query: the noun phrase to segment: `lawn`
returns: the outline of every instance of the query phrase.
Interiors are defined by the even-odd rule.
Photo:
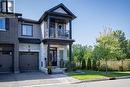
[[[109,72],[108,71],[107,76],[105,72],[97,71],[84,71],[84,73],[80,74],[81,73],[76,73],[72,72],[68,73],[68,75],[73,77],[74,78],[81,80],[87,80],[100,79],[113,77],[117,77],[126,76],[130,76],[130,71],[124,72],[115,71],[111,72]]]

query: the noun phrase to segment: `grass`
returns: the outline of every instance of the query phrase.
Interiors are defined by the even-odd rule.
[[[83,71],[86,73],[82,74],[78,74],[73,72],[70,72],[68,75],[73,77],[74,78],[81,80],[89,80],[100,79],[113,77],[117,77],[126,76],[130,76],[130,71],[124,72],[115,71],[109,72],[108,71],[107,76],[105,72],[97,71]]]

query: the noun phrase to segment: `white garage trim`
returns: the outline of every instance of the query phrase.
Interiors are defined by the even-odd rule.
[[[29,44],[23,43],[25,44],[21,43],[19,45],[19,51],[30,52],[40,52],[40,45],[38,44]]]

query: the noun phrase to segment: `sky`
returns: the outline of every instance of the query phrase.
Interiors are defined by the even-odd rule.
[[[114,30],[121,30],[126,33],[125,34],[128,40],[129,38],[130,40],[130,0],[15,0],[15,12],[24,14],[23,15],[23,17],[32,19],[37,20],[38,20],[45,11],[61,3],[62,3],[76,15],[78,17],[72,22],[73,34],[73,39],[75,39],[75,44],[89,45],[93,45],[96,43],[96,39],[99,35],[101,31],[102,33],[104,29],[104,27],[109,27],[113,29]]]

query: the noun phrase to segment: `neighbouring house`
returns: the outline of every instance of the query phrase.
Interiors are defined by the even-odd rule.
[[[14,1],[12,0],[0,0],[0,73],[4,73],[13,72],[15,73],[33,71],[40,71],[47,72],[48,63],[50,62],[53,68],[56,69],[60,69],[64,67],[64,65],[68,59],[67,57],[67,53],[69,53],[69,58],[71,61],[72,55],[72,45],[74,41],[72,38],[72,20],[76,18],[76,16],[66,7],[62,4],[62,3],[46,11],[45,12],[38,21],[30,19],[23,18],[21,13],[15,13],[14,8]],[[69,52],[67,52],[67,49],[69,49]],[[35,11],[33,15],[37,14],[35,13]]]

